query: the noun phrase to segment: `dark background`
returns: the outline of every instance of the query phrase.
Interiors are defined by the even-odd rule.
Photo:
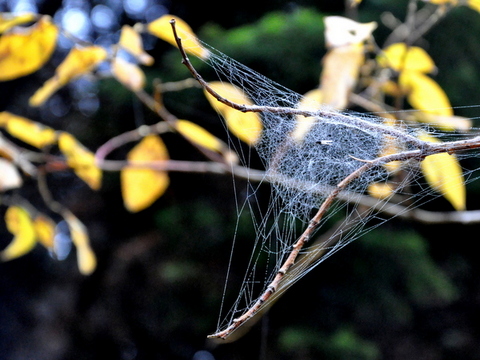
[[[72,174],[53,174],[48,181],[56,199],[71,209],[86,224],[99,260],[98,269],[89,278],[78,274],[74,251],[63,261],[54,261],[42,247],[19,259],[0,265],[0,359],[31,359],[341,359],[480,359],[480,295],[477,241],[478,226],[442,225],[430,226],[396,220],[354,242],[299,281],[250,332],[236,342],[217,345],[205,339],[216,327],[236,218],[234,193],[242,184],[233,189],[231,177],[171,173],[171,185],[166,194],[150,208],[135,215],[123,210],[117,173],[107,173],[101,191],[93,192]],[[346,14],[340,1],[263,1],[221,2],[173,0],[153,3],[186,20],[204,41],[301,94],[316,86],[324,52],[322,15]],[[0,108],[40,121],[55,128],[70,131],[93,150],[111,137],[145,123],[152,124],[159,120],[112,80],[103,80],[96,85],[87,83],[64,88],[42,109],[28,108],[28,98],[51,75],[63,54],[59,50],[49,65],[31,76],[0,84]],[[479,105],[478,85],[480,81],[480,14],[466,8],[458,8],[421,40],[439,68],[436,78],[455,106]],[[164,100],[172,114],[198,122],[221,137],[223,131],[215,114],[191,91],[183,95],[173,95]],[[166,44],[149,38],[145,41],[157,63],[145,70],[150,80],[158,76],[166,81],[188,78],[177,52]],[[380,15],[388,10],[403,20],[408,1],[392,0],[365,0],[358,10],[359,21],[380,21]],[[118,37],[119,25],[147,20],[148,12],[133,14],[116,7],[117,27],[90,33],[92,40]],[[107,2],[75,2],[45,1],[38,3],[38,13],[54,15],[72,5],[88,11],[98,4],[112,5]],[[172,135],[165,137],[172,159],[203,159],[193,148]],[[243,228],[236,242],[248,257],[253,232]],[[479,184],[469,183],[468,209],[478,209]],[[33,183],[22,188],[22,194],[35,203],[36,189]],[[478,108],[458,109],[457,115],[478,117]],[[389,32],[382,25],[374,34],[379,45]],[[441,198],[429,205],[436,210],[450,209]],[[286,20],[273,32],[269,27],[272,18]],[[6,246],[12,237],[2,229],[0,246]],[[3,0],[2,11],[10,11],[12,4]],[[297,16],[308,7],[310,17]]]

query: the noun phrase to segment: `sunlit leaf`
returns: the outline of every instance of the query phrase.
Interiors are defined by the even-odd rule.
[[[320,80],[320,87],[322,90],[322,99],[324,105],[334,109],[340,110],[345,109],[348,104],[348,99],[350,94],[356,85],[360,69],[364,62],[364,48],[362,44],[345,46],[332,48],[323,59],[323,68]]]
[[[218,152],[221,152],[225,147],[222,141],[213,135],[202,127],[196,124],[186,120],[177,120],[175,123],[175,129],[183,136],[191,142],[195,144],[210,150]]]
[[[23,183],[23,181],[17,168],[9,161],[3,158],[0,158],[0,192],[1,192],[21,187]]]
[[[41,68],[50,58],[55,48],[58,34],[58,30],[51,20],[49,16],[44,16],[36,23],[30,27],[26,28],[17,27],[0,37],[0,81],[5,81],[31,74]]]
[[[377,26],[377,22],[364,23],[360,23],[344,17],[338,16],[328,16],[324,18],[326,46],[330,48],[334,47],[338,47],[362,43],[370,37]]]
[[[77,256],[77,262],[79,269],[80,273],[84,275],[90,275],[95,269],[97,264],[97,260],[95,254],[90,246],[90,242],[87,229],[80,220],[74,216],[70,212],[65,215],[65,220],[69,227],[71,239],[76,248]]]
[[[480,12],[480,0],[467,0],[467,6],[478,12]]]
[[[400,74],[399,83],[404,90],[408,93],[407,99],[411,106],[426,113],[444,116],[453,116],[453,111],[449,99],[443,90],[434,80],[420,72],[414,71],[404,71]]]
[[[457,210],[465,210],[466,206],[466,192],[464,179],[461,167],[455,154],[441,153],[428,156],[420,163],[422,172],[428,184],[434,189],[444,196],[452,205]],[[441,141],[427,134],[423,134],[418,137],[422,140],[432,142],[439,142]]]
[[[441,130],[446,131],[459,131],[464,132],[469,131],[472,127],[472,120],[464,117],[458,116],[445,116],[427,113],[423,111],[413,113],[416,120],[422,122],[427,123]]]
[[[121,173],[121,189],[125,207],[132,212],[138,212],[148,207],[160,197],[163,195],[169,184],[169,178],[167,172],[163,171],[154,170],[147,167],[136,167],[133,166],[122,169]],[[129,152],[126,159],[132,164],[159,161],[165,161],[169,159],[167,148],[160,137],[156,135],[148,135]]]
[[[100,63],[105,60],[107,56],[107,52],[103,47],[97,46],[89,46],[85,47],[76,47],[72,48],[68,55],[58,67],[55,72],[54,76],[46,81],[41,88],[36,91],[34,95],[30,98],[29,103],[32,106],[40,106],[54,93],[59,89],[71,81],[94,70],[98,65]]]
[[[251,112],[242,112],[234,109],[222,103],[206,91],[205,90],[205,95],[213,108],[225,119],[228,129],[237,137],[241,140],[250,145],[256,144],[261,134],[262,129],[262,125],[260,117],[257,113]],[[243,91],[231,84],[218,81],[209,83],[210,87],[220,96],[238,104],[250,106],[254,103],[245,95]]]
[[[45,215],[41,214],[33,218],[33,224],[38,242],[48,249],[52,249],[54,245],[55,229],[56,225],[54,221]]]
[[[175,46],[177,46],[170,21],[175,19],[176,29],[179,37],[181,38],[183,47],[187,53],[194,55],[203,59],[209,58],[209,51],[201,45],[190,26],[183,20],[175,16],[167,14],[147,24],[147,30],[153,35]]]
[[[386,199],[393,195],[394,191],[392,184],[388,183],[372,183],[368,186],[367,190],[370,196],[380,199]]]
[[[0,112],[0,126],[4,127],[9,134],[22,141],[28,144],[40,149],[46,146],[54,144],[56,141],[56,132],[51,128],[23,117],[18,116],[8,112]]]
[[[20,14],[20,15],[9,13],[0,13],[0,33],[2,33],[6,31],[15,26],[24,24],[29,23],[33,21],[37,18],[37,15],[30,13]]]
[[[320,109],[322,105],[323,99],[322,92],[319,88],[308,91],[303,97],[297,106],[298,109],[309,111],[316,111]],[[308,117],[301,116],[297,116],[296,119],[295,127],[292,133],[292,137],[295,141],[300,142],[304,139],[305,136],[310,130],[317,121],[317,118],[312,116]]]
[[[29,214],[24,208],[17,206],[10,206],[5,213],[5,221],[8,231],[14,235],[12,242],[2,251],[0,253],[0,258],[2,261],[6,261],[14,259],[24,255],[32,250],[36,244],[36,236],[33,224]]]
[[[384,67],[389,67],[400,73],[405,70],[412,71],[416,71],[426,73],[432,73],[436,68],[434,62],[426,51],[420,47],[412,46],[407,47],[406,43],[395,43],[386,48],[377,58],[379,64]]]
[[[116,79],[131,91],[136,92],[142,90],[145,84],[145,75],[143,71],[138,66],[118,57],[116,57],[112,62],[112,73]]]
[[[121,30],[121,33],[119,41],[119,45],[124,49],[134,56],[142,64],[147,65],[151,65],[154,63],[154,59],[149,54],[144,51],[143,44],[142,40],[140,35],[135,29],[128,25],[124,25]]]
[[[86,148],[72,135],[63,131],[59,136],[58,143],[60,151],[65,155],[68,165],[73,169],[77,176],[87,183],[92,189],[97,190],[101,187],[102,175],[102,171],[96,166],[94,154]]]

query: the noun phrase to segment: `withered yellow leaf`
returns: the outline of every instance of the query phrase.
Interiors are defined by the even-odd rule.
[[[404,43],[394,43],[386,48],[377,58],[377,62],[382,66],[391,68],[398,72],[407,71],[415,71],[425,73],[431,73],[436,69],[435,65],[429,54],[422,48],[414,46],[408,46]]]
[[[323,102],[323,97],[321,89],[318,88],[308,91],[302,98],[296,107],[301,110],[312,111],[316,111],[320,110]],[[317,118],[312,116],[308,117],[300,116],[300,115],[296,117],[295,129],[292,132],[292,137],[295,141],[300,142],[304,139],[305,136],[310,130],[317,121]]]
[[[67,56],[57,68],[53,77],[47,80],[41,88],[36,91],[34,95],[30,98],[29,103],[32,106],[40,106],[54,93],[69,82],[77,78],[90,72],[96,68],[98,64],[105,60],[107,56],[107,52],[103,47],[95,46],[79,47],[77,46],[72,48]]]
[[[132,27],[128,25],[124,25],[121,30],[119,42],[120,46],[131,54],[142,64],[147,65],[151,65],[154,63],[154,59],[149,54],[144,51],[143,42],[139,33]]]
[[[323,67],[320,79],[320,87],[322,90],[322,100],[324,105],[337,110],[344,110],[348,104],[348,99],[351,92],[357,84],[360,68],[364,62],[364,47],[361,43],[347,46],[333,48],[329,50],[323,59]]]
[[[175,123],[175,129],[183,136],[188,140],[193,143],[200,146],[213,151],[220,152],[226,147],[223,142],[202,127],[196,124],[186,120],[177,120]]]
[[[224,119],[229,130],[237,137],[241,140],[250,145],[254,144],[259,140],[263,126],[259,114],[252,112],[242,112],[234,109],[222,103],[205,90],[205,95],[211,105]],[[220,96],[233,102],[241,105],[252,106],[253,102],[246,96],[242,90],[231,84],[218,81],[209,83],[209,86]]]
[[[23,183],[23,181],[17,168],[9,161],[3,158],[0,158],[0,192],[1,192],[21,187]]]
[[[112,73],[116,79],[131,91],[136,92],[142,90],[145,84],[145,75],[143,71],[138,66],[123,59],[118,57],[116,57],[112,62]]]
[[[56,141],[56,132],[51,128],[23,117],[7,112],[0,112],[0,126],[4,127],[9,134],[22,141],[30,145],[40,149],[46,146],[54,144]]]
[[[86,148],[72,135],[63,131],[59,136],[58,143],[59,148],[66,158],[68,166],[69,166],[73,169],[77,176],[87,183],[88,186],[94,190],[98,190],[101,186],[102,176],[102,171],[96,166],[94,154]]]
[[[337,16],[328,16],[324,18],[326,47],[330,48],[346,46],[363,43],[370,37],[377,26],[377,22],[364,23],[360,23],[345,17]]]
[[[31,13],[27,13],[18,15],[11,13],[0,13],[0,33],[2,33],[6,31],[15,26],[25,24],[34,21],[37,17],[35,14]]]
[[[95,269],[97,264],[97,260],[94,252],[91,247],[87,229],[80,220],[68,212],[64,217],[69,227],[71,239],[76,248],[77,256],[77,262],[79,269],[80,273],[84,275],[90,275]]]
[[[44,16],[35,24],[27,28],[16,27],[9,32],[0,37],[0,81],[5,81],[31,74],[41,68],[48,60],[51,56],[55,48],[58,34],[58,29],[48,16]]]
[[[19,206],[10,206],[5,213],[5,221],[8,231],[14,235],[12,242],[2,251],[0,253],[0,258],[2,261],[6,261],[14,259],[24,255],[32,250],[36,244],[36,236],[33,224],[29,214],[25,209]]]
[[[457,210],[465,210],[466,206],[466,191],[462,169],[455,155],[446,153],[441,153],[428,156],[420,163],[422,172],[428,184],[435,190],[444,196],[452,205]],[[418,137],[422,140],[432,142],[439,142],[441,141],[425,133]]]
[[[446,116],[453,116],[453,111],[449,99],[441,87],[432,79],[428,76],[418,71],[404,71],[400,74],[399,81],[400,86],[404,89],[407,94],[407,99],[411,106],[418,110],[431,114]]]
[[[121,172],[121,189],[125,207],[131,212],[138,212],[148,207],[160,197],[163,195],[169,184],[169,178],[167,172],[150,169],[145,164],[145,167],[135,167],[135,163],[140,164],[147,162],[161,161],[165,161],[169,159],[168,151],[161,138],[157,135],[147,135],[128,153],[127,159],[133,166],[124,168]]]
[[[190,26],[183,20],[175,16],[167,14],[147,24],[147,29],[149,33],[177,47],[177,44],[175,39],[170,21],[175,19],[175,24],[178,35],[181,38],[183,47],[187,53],[194,55],[203,59],[208,58],[210,52],[204,47],[199,42]]]
[[[55,222],[44,214],[40,214],[33,219],[33,224],[38,242],[48,249],[52,249],[54,245],[55,229],[56,225]]]

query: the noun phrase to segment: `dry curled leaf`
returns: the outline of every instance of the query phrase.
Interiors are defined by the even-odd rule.
[[[0,37],[0,81],[5,81],[31,74],[41,68],[50,58],[55,48],[58,34],[58,30],[56,25],[52,23],[51,18],[47,16],[43,16],[33,25],[27,28],[16,27]]]
[[[103,47],[97,46],[88,46],[86,47],[76,47],[72,48],[67,56],[55,71],[55,75],[46,81],[41,88],[36,91],[34,95],[30,98],[29,103],[32,106],[40,106],[52,95],[59,89],[71,81],[94,70],[98,65],[100,63],[105,60],[107,56],[107,52]]]
[[[0,158],[0,192],[1,192],[21,187],[23,183],[21,176],[16,166],[9,161],[3,158]]]
[[[323,59],[323,67],[320,80],[320,86],[322,90],[322,100],[324,105],[337,110],[342,110],[347,107],[350,94],[357,84],[360,68],[363,64],[365,59],[364,54],[364,48],[363,44],[355,44],[347,46],[333,48],[329,50]]]
[[[353,45],[365,42],[370,37],[377,26],[377,22],[364,23],[360,23],[345,17],[337,16],[328,16],[324,18],[325,30],[325,34],[326,46],[329,48]]]
[[[128,153],[127,159],[133,166],[126,167],[121,172],[121,187],[122,195],[125,207],[131,212],[138,212],[148,207],[162,195],[168,187],[169,183],[169,178],[167,172],[148,168],[148,164],[143,167],[138,167],[134,164],[140,165],[149,162],[167,161],[169,157],[167,149],[161,138],[157,135],[147,135]]]
[[[101,186],[102,176],[102,172],[95,163],[95,157],[93,153],[86,148],[72,135],[63,131],[59,136],[58,145],[61,152],[65,155],[68,165],[73,169],[77,176],[87,183],[93,190],[98,190]]]
[[[259,140],[262,129],[262,125],[260,117],[257,113],[251,112],[242,112],[232,108],[229,106],[220,102],[216,98],[206,91],[204,91],[206,97],[211,105],[224,119],[229,130],[237,137],[241,140],[250,145],[254,144]],[[220,96],[233,102],[241,105],[252,106],[253,102],[246,96],[242,90],[229,83],[217,81],[209,83],[209,86]]]

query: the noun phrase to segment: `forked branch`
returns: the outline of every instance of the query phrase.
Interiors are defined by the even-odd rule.
[[[276,274],[273,280],[266,288],[255,303],[251,306],[239,317],[233,320],[231,324],[225,329],[207,337],[212,338],[218,338],[225,339],[252,317],[260,312],[266,303],[278,289],[280,284],[289,270],[294,264],[299,254],[305,245],[316,231],[322,219],[340,194],[345,191],[350,184],[361,177],[370,170],[395,161],[422,160],[428,156],[446,152],[450,154],[480,148],[480,136],[465,140],[440,143],[432,143],[424,141],[399,129],[389,127],[353,116],[322,111],[308,111],[287,107],[255,106],[248,106],[235,103],[221,96],[213,90],[192,65],[182,45],[182,41],[177,33],[174,19],[171,23],[176,41],[185,65],[204,89],[220,102],[234,109],[244,112],[271,113],[290,115],[302,115],[306,117],[314,116],[321,118],[330,118],[334,116],[337,121],[346,125],[372,130],[386,136],[393,136],[411,146],[414,150],[407,150],[366,161],[359,167],[334,186],[325,199],[305,230],[295,242],[290,253]]]

